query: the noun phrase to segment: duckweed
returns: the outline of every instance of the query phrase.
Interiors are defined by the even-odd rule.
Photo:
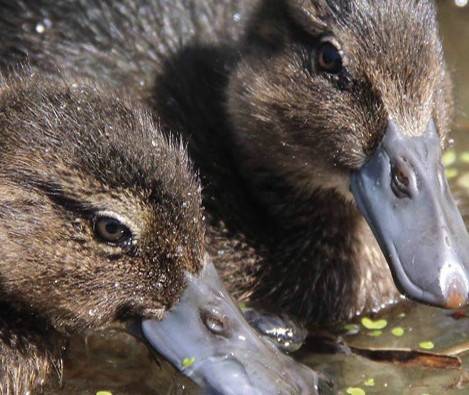
[[[429,350],[434,348],[434,343],[431,341],[424,341],[419,343],[419,347],[426,350]]]
[[[399,327],[394,327],[391,331],[392,335],[397,336],[395,337],[399,337],[403,335],[404,333],[404,329],[402,327],[398,326]]]
[[[369,378],[365,380],[364,383],[365,386],[370,387],[375,386],[375,383],[374,378]]]
[[[387,325],[387,320],[383,319],[380,319],[375,321],[367,317],[363,317],[361,321],[362,325],[367,329],[373,330],[377,330],[384,329]]]
[[[444,167],[448,166],[452,164],[456,161],[456,153],[453,151],[447,151],[443,153],[442,158],[442,163]]]
[[[346,389],[346,393],[350,395],[366,395],[366,392],[362,389],[358,387],[350,387]]]
[[[455,178],[459,173],[458,169],[454,168],[448,168],[446,169],[445,170],[445,174],[448,179],[453,178]]]
[[[380,336],[384,333],[383,332],[382,330],[373,330],[368,333],[369,336],[376,337]]]
[[[469,163],[469,151],[465,151],[460,154],[460,158],[459,159],[464,163]]]
[[[188,368],[193,365],[194,361],[195,363],[195,358],[193,357],[189,358],[184,358],[182,361],[182,366],[186,368]]]
[[[96,395],[112,395],[112,392],[108,391],[98,391],[97,390]]]
[[[359,328],[357,324],[349,323],[351,324],[348,324],[344,325],[344,329],[348,331],[352,331],[354,332],[358,330]]]

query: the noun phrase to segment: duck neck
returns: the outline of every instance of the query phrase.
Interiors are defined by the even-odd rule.
[[[348,202],[338,191],[318,189],[309,194],[297,191],[292,187],[271,181],[256,183],[254,194],[266,209],[269,227],[263,231],[262,243],[268,245],[268,250],[274,252],[265,263],[276,268],[262,269],[261,281],[265,282],[259,290],[268,290],[267,294],[257,296],[275,303],[296,316],[309,321],[326,321],[347,319],[363,311],[376,309],[395,300],[398,295],[387,264],[366,222],[353,202]]]
[[[18,312],[10,305],[0,303],[0,309],[2,313],[0,319],[0,394],[5,395],[24,394],[29,392],[34,388],[44,383],[50,371],[55,368],[60,375],[62,370],[60,355],[64,340],[50,325],[33,315]]]

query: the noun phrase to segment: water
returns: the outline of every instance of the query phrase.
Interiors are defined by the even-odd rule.
[[[303,362],[334,377],[340,394],[359,393],[359,387],[367,394],[383,394],[430,395],[451,394],[460,395],[469,393],[469,318],[465,312],[455,316],[450,312],[409,302],[405,302],[387,309],[372,317],[373,320],[384,319],[387,325],[381,329],[368,329],[363,326],[360,317],[350,323],[340,323],[330,328],[311,328],[311,333],[321,336],[321,340],[310,339],[296,357]],[[162,361],[156,362],[143,345],[120,329],[117,328],[72,340],[67,350],[61,390],[57,390],[54,382],[44,389],[44,393],[60,395],[95,394],[99,391],[109,391],[115,394],[194,394],[198,391],[192,383],[180,375],[168,364]],[[469,7],[466,0],[440,0],[438,5],[447,62],[454,81],[456,120],[452,137],[455,142],[450,154],[446,154],[447,174],[454,194],[465,220],[469,224],[469,102]],[[444,358],[452,353],[454,358]]]

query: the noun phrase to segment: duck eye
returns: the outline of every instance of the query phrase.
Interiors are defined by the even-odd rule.
[[[336,46],[329,42],[323,42],[319,49],[317,62],[320,69],[328,73],[335,74],[339,73],[341,71],[343,63],[341,54],[339,50]]]
[[[118,220],[112,217],[102,216],[104,217],[99,217],[94,220],[94,231],[99,238],[103,241],[110,244],[115,245],[120,245],[127,242],[131,239],[132,235],[129,229]]]

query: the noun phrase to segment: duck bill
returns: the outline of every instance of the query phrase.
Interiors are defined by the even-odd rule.
[[[468,273],[469,265],[469,239],[466,227],[451,195],[441,162],[441,149],[438,135],[433,121],[429,122],[427,129],[421,137],[408,137],[402,134],[396,122],[389,121],[385,135],[374,153],[361,169],[351,174],[351,190],[359,208],[373,232],[389,264],[397,287],[405,296],[427,304],[449,308],[457,308],[467,304],[469,285]]]
[[[179,302],[161,321],[146,319],[141,322],[141,331],[144,337],[156,351],[168,360],[178,369],[202,387],[205,394],[316,394],[318,389],[318,377],[315,372],[282,353],[271,343],[262,339],[248,324],[222,284],[210,260],[206,257],[206,262],[202,271],[198,277],[187,274],[187,287]]]

